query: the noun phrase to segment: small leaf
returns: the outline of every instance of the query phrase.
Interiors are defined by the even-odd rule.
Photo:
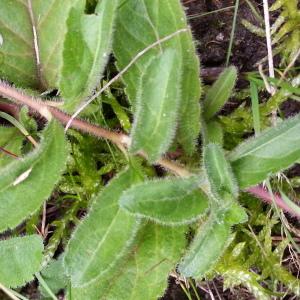
[[[203,115],[206,120],[210,119],[218,112],[219,112],[224,105],[228,100],[231,95],[233,89],[237,78],[237,70],[233,65],[223,71],[217,80],[208,91],[203,104]]]
[[[211,143],[218,144],[222,146],[224,142],[224,138],[223,135],[224,135],[222,126],[221,125],[218,121],[212,119],[203,126],[204,135],[204,139],[206,144]]]
[[[68,31],[64,42],[63,61],[62,76],[60,82],[60,89],[65,100],[64,108],[72,112],[83,99],[89,95],[99,82],[103,71],[110,54],[116,9],[118,4],[118,0],[105,0],[99,1],[95,9],[95,14],[89,15],[84,14],[86,0],[77,0],[76,5],[71,10],[67,23]]]
[[[0,232],[9,228],[13,228],[19,224],[25,219],[38,210],[44,201],[47,200],[59,179],[65,165],[67,157],[67,148],[64,134],[63,127],[55,121],[52,121],[44,131],[42,141],[38,148],[20,160],[13,162],[0,170]]]
[[[174,49],[178,56],[177,62],[179,67],[181,64],[181,79],[178,85],[178,91],[180,94],[180,109],[178,115],[178,140],[188,154],[194,151],[200,129],[200,108],[199,101],[201,94],[200,71],[199,60],[195,50],[191,31],[187,31],[165,42],[160,43],[156,48],[144,54],[123,76],[129,101],[135,106],[138,92],[138,84],[137,84],[153,56],[168,48]],[[123,1],[118,10],[117,25],[117,29],[113,47],[117,62],[118,69],[120,70],[126,67],[134,57],[148,46],[165,37],[183,28],[187,28],[188,26],[184,10],[179,0],[150,1],[142,0],[134,0],[132,1]]]
[[[249,187],[259,183],[266,179],[268,176],[287,168],[297,161],[300,157],[300,115],[297,116],[284,121],[274,128],[270,128],[263,132],[255,138],[250,139],[241,144],[229,154],[228,158],[231,162],[232,167],[240,187],[241,188]]]
[[[233,201],[229,199],[237,198],[238,194],[238,187],[230,166],[225,157],[224,151],[219,145],[215,144],[208,144],[204,149],[204,162],[205,168],[210,184],[211,190],[214,195],[219,201],[220,205],[231,203]]]
[[[226,211],[225,219],[224,219],[227,224],[233,225],[237,224],[244,223],[248,220],[248,216],[244,208],[240,206],[237,202],[233,202],[227,212]]]
[[[180,74],[178,64],[178,59],[175,51],[168,49],[150,63],[149,67],[145,71],[145,73],[142,79],[138,97],[135,118],[131,135],[132,139],[132,143],[130,148],[131,152],[136,152],[143,151],[148,156],[149,160],[153,162],[160,158],[160,156],[168,150],[176,129],[176,122],[179,100],[178,87]]]
[[[89,213],[80,225],[76,229],[67,247],[64,262],[68,275],[70,275],[73,286],[83,286],[95,280],[105,273],[107,275],[109,270],[127,251],[136,233],[139,223],[136,218],[127,214],[119,208],[118,201],[122,192],[133,184],[141,181],[140,175],[131,167],[112,180],[104,190],[94,198],[93,204]]]
[[[8,287],[12,287],[15,288],[21,286],[30,281],[33,280],[33,274],[39,271],[41,266],[42,258],[43,246],[43,242],[41,238],[37,235],[33,235],[31,236],[19,237],[15,237],[8,240],[4,240],[0,241],[0,283]]]
[[[144,217],[165,225],[179,225],[185,223],[191,223],[204,214],[208,208],[208,203],[207,196],[199,189],[199,179],[196,177],[192,177],[184,179],[180,178],[173,179],[155,180],[142,183],[133,186],[122,194],[120,201],[120,206],[127,211],[136,215]]]
[[[109,276],[105,276],[87,286],[80,288],[73,288],[68,298],[74,300],[90,299],[113,300],[122,300],[157,299],[163,295],[168,283],[167,279],[170,271],[174,268],[186,243],[185,237],[186,227],[182,227],[170,228],[148,223],[139,231],[132,251],[121,261],[115,266]]]
[[[21,154],[21,150],[24,139],[24,137],[16,128],[12,127],[0,127],[0,147],[14,155],[20,156]],[[1,151],[0,152],[0,168],[2,168],[16,159],[16,157],[12,157],[8,154]]]
[[[211,215],[208,220],[200,229],[199,233],[195,237],[187,253],[184,257],[178,268],[180,274],[186,277],[192,277],[197,279],[201,279],[207,272],[211,270],[214,265],[220,257],[226,248],[229,240],[231,231],[230,229],[230,225],[221,220],[213,215]]]
[[[42,277],[51,291],[55,294],[66,287],[67,285],[67,278],[64,270],[63,263],[63,258],[61,255],[57,260],[55,259],[51,260],[49,264],[47,266],[41,273]],[[43,286],[40,285],[39,288],[43,296],[45,297],[49,296],[48,293]]]

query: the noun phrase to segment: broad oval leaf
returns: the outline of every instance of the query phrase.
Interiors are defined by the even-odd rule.
[[[235,177],[232,172],[231,167],[228,161],[226,160],[224,151],[219,145],[211,143],[204,147],[204,164],[210,185],[212,193],[214,194],[215,198],[219,200],[220,205],[231,203],[233,199],[237,198],[238,194],[238,188]]]
[[[173,138],[176,127],[176,123],[179,100],[179,92],[178,94],[180,72],[178,65],[178,58],[176,52],[170,49],[167,49],[150,63],[142,78],[137,101],[136,106],[135,120],[133,126],[131,134],[131,141],[130,152],[143,152],[148,156],[149,160],[153,162],[160,158],[161,155],[167,151]]]
[[[126,252],[134,237],[139,226],[138,220],[134,217],[126,213],[119,208],[118,201],[123,191],[141,180],[140,175],[132,168],[130,168],[111,180],[108,186],[98,195],[94,199],[93,204],[89,213],[75,231],[67,247],[64,262],[68,275],[70,275],[73,286],[83,286],[95,280],[104,274],[107,274],[109,270]]]
[[[7,0],[1,2],[0,11],[0,34],[3,40],[0,46],[0,76],[16,84],[26,87],[48,89],[57,87],[58,80],[60,69],[62,62],[62,50],[64,38],[66,31],[66,21],[70,9],[76,1],[70,0],[50,0],[46,1],[40,0]],[[36,33],[36,38],[34,37],[33,26],[35,27]]]
[[[84,14],[86,2],[85,0],[77,0],[77,4],[71,9],[67,24],[68,29],[64,43],[62,75],[60,82],[60,89],[65,101],[64,108],[70,111],[74,110],[80,102],[90,94],[99,82],[103,71],[111,51],[112,38],[114,26],[115,15],[119,0],[106,0],[98,1],[94,14],[88,15]]]
[[[268,176],[287,168],[297,161],[300,157],[300,115],[281,122],[278,126],[268,129],[255,138],[251,138],[240,145],[229,154],[228,158],[230,161],[234,172],[240,187],[241,188],[249,187],[259,183],[267,178]]]
[[[19,287],[32,280],[33,280],[33,275],[40,270],[43,256],[43,242],[41,238],[37,235],[31,235],[33,236],[16,237],[6,240],[0,241],[0,282],[5,286],[14,288]]]
[[[181,255],[186,243],[185,234],[188,229],[184,226],[174,228],[162,227],[153,223],[149,223],[144,226],[140,230],[130,253],[121,261],[115,266],[108,276],[101,277],[99,280],[87,286],[80,288],[73,288],[71,291],[71,298],[68,294],[68,300],[96,299],[107,300],[120,300],[157,299],[162,296],[167,286],[167,279],[170,272],[175,266]]]
[[[177,225],[194,222],[198,218],[204,214],[208,208],[208,203],[207,196],[201,190],[199,187],[199,179],[196,177],[192,177],[183,179],[182,178],[158,180],[149,181],[135,185],[123,193],[120,199],[120,206],[124,209],[131,213],[142,217],[147,218],[164,225]]]
[[[67,157],[67,147],[65,139],[63,127],[55,121],[52,121],[44,131],[41,143],[37,149],[23,158],[8,165],[0,170],[0,232],[9,228],[13,228],[19,224],[25,219],[35,212],[50,195],[60,177],[65,165]]]
[[[124,69],[136,55],[153,43],[183,28],[187,28],[187,22],[184,10],[179,0],[166,0],[162,1],[142,0],[133,0],[129,1],[123,1],[118,10],[117,27],[113,48],[117,61],[118,70]],[[199,101],[201,93],[200,74],[199,60],[196,53],[191,32],[189,31],[174,37],[169,41],[160,43],[157,47],[146,53],[123,75],[123,79],[126,85],[126,90],[129,100],[135,107],[138,91],[138,82],[155,53],[159,53],[164,49],[171,48],[177,51],[178,57],[178,69],[181,64],[181,79],[178,85],[178,92],[181,94],[180,99],[180,110],[178,116],[179,125],[178,128],[178,139],[188,154],[194,151],[200,129],[200,110]]]
[[[203,115],[206,120],[211,119],[215,114],[219,112],[224,105],[228,100],[231,95],[233,89],[237,78],[237,70],[233,65],[223,71],[216,81],[208,91],[206,95],[205,99],[203,103]]]

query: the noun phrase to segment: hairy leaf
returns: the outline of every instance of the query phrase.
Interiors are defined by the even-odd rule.
[[[63,127],[53,120],[44,131],[42,141],[38,148],[23,158],[8,165],[0,170],[0,232],[9,228],[13,228],[40,208],[42,204],[50,195],[59,179],[62,172],[65,166],[67,155],[67,150]]]
[[[166,0],[162,1],[142,0],[123,1],[118,11],[116,38],[115,39],[113,49],[116,57],[119,70],[125,68],[136,55],[148,46],[180,29],[187,27],[186,16],[179,0]],[[183,62],[181,70],[181,80],[178,86],[178,93],[181,89],[178,133],[180,142],[189,154],[193,151],[196,143],[196,139],[200,130],[200,109],[199,102],[201,91],[199,76],[199,64],[192,38],[191,32],[187,32],[179,35],[166,42],[162,42],[155,48],[145,54],[124,74],[123,79],[126,85],[126,92],[131,103],[135,106],[138,93],[138,82],[155,53],[160,53],[162,49],[170,48],[175,49],[178,55],[178,66]]]
[[[24,137],[16,128],[12,127],[0,127],[0,147],[1,147],[5,150],[10,152],[10,153],[15,155],[20,156],[21,152],[22,145],[24,138]],[[2,168],[8,164],[14,161],[16,158],[11,156],[5,152],[4,151],[0,151],[0,168]]]
[[[228,100],[231,95],[233,89],[237,78],[237,69],[233,66],[224,70],[221,74],[217,80],[208,91],[206,95],[205,99],[203,103],[203,115],[206,120],[211,119],[224,105]]]
[[[202,130],[204,134],[204,140],[206,144],[211,143],[218,144],[222,146],[224,141],[223,135],[224,135],[222,125],[217,121],[213,119],[206,123]]]
[[[224,219],[225,223],[232,225],[243,223],[244,223],[248,220],[248,216],[244,208],[240,206],[237,202],[233,202],[230,207],[226,212],[225,217]]]
[[[184,223],[189,223],[194,221],[202,215],[208,209],[208,203],[207,196],[199,189],[199,179],[195,177],[183,179],[181,178],[173,179],[155,180],[142,183],[135,185],[123,193],[120,199],[120,206],[129,212],[155,221],[156,222],[166,225],[178,225]]]
[[[178,58],[175,51],[169,49],[152,61],[143,76],[137,102],[136,114],[131,135],[132,141],[130,148],[131,152],[137,152],[142,151],[146,154],[150,161],[156,161],[163,153],[167,151],[174,135],[175,130],[179,98],[178,87],[180,74],[178,68]]]
[[[41,238],[37,235],[30,236],[20,237],[15,237],[8,240],[4,240],[0,241],[0,283],[8,287],[17,287],[21,286],[30,281],[33,280],[33,274],[39,271],[42,262],[43,242]]]
[[[42,278],[43,278],[47,285],[54,294],[58,293],[60,290],[64,289],[67,285],[67,279],[63,265],[63,258],[61,255],[57,260],[55,259],[51,260],[49,264],[47,266],[41,273]],[[48,293],[43,286],[40,285],[39,288],[43,296],[45,297],[49,296]]]
[[[228,204],[228,200],[231,204],[231,199],[237,198],[238,192],[238,187],[230,166],[225,157],[223,149],[217,144],[208,144],[204,149],[204,162],[205,168],[210,184],[211,190],[214,195],[219,201],[220,205],[224,204],[224,205]]]
[[[188,251],[184,257],[178,268],[180,274],[186,277],[191,277],[201,279],[207,272],[211,270],[214,265],[220,257],[227,246],[231,231],[230,224],[226,223],[221,219],[213,215],[211,215],[207,222],[201,227],[199,233],[195,237]]]
[[[0,34],[3,38],[3,42],[0,46],[0,76],[8,80],[20,85],[33,88],[52,88],[57,87],[59,73],[62,62],[62,53],[63,42],[66,31],[66,20],[70,9],[76,1],[68,0],[63,1],[57,0],[50,0],[46,1],[40,0],[21,0],[15,1],[13,0],[1,1],[0,12]],[[36,38],[34,37],[33,26],[35,27],[36,33]]]
[[[240,187],[243,188],[249,187],[259,183],[265,179],[270,175],[280,171],[289,167],[300,158],[300,115],[281,122],[278,126],[268,129],[260,134],[258,137],[247,140],[231,152],[228,157],[231,162],[232,167]]]
[[[135,217],[131,216],[120,210],[118,202],[122,192],[133,184],[138,182],[142,179],[139,174],[133,168],[129,168],[111,181],[107,187],[99,194],[95,198],[89,213],[80,225],[76,229],[67,247],[64,262],[68,275],[70,275],[73,286],[83,286],[95,280],[102,275],[107,273],[112,266],[125,254],[135,235],[139,224]]]
[[[121,262],[114,267],[110,275],[102,278],[98,281],[90,285],[83,288],[74,288],[69,299],[76,300],[86,299],[119,300],[157,299],[162,295],[167,286],[167,278],[169,273],[175,266],[185,245],[185,233],[187,229],[183,227],[169,228],[149,223],[140,230],[131,253]]]
[[[60,82],[60,89],[65,100],[64,108],[70,111],[75,109],[79,102],[89,95],[99,82],[103,71],[110,54],[116,9],[118,4],[118,0],[105,0],[99,1],[95,9],[95,14],[88,15],[84,14],[86,0],[77,0],[77,4],[71,9],[67,24],[68,31],[64,42],[63,61],[62,76]]]

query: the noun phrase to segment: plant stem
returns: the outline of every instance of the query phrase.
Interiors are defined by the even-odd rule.
[[[0,94],[14,102],[25,105],[47,118],[49,121],[53,117],[65,125],[71,120],[71,116],[56,108],[47,105],[42,99],[31,97],[12,87],[7,84],[0,81]],[[110,131],[82,120],[75,118],[70,124],[72,128],[77,129],[83,132],[91,134],[97,137],[106,139],[118,145],[124,146],[127,148],[130,144],[130,137],[124,134]],[[166,169],[178,176],[185,177],[192,175],[192,173],[182,166],[172,161],[165,158],[161,158],[155,163]],[[269,193],[260,186],[256,186],[245,190],[258,198],[269,203],[272,203]],[[300,217],[300,216],[290,209],[285,203],[279,195],[275,195],[275,200],[278,206],[294,216]],[[139,155],[147,159],[147,156],[143,153],[139,151]]]

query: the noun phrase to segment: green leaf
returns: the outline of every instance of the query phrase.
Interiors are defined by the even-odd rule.
[[[200,230],[195,237],[188,251],[184,257],[178,268],[180,274],[186,277],[192,277],[197,279],[201,279],[205,274],[211,270],[226,248],[230,237],[231,232],[230,228],[231,226],[223,221],[222,218],[211,215],[208,220],[200,229]]]
[[[124,69],[134,57],[148,46],[160,39],[165,37],[183,28],[187,27],[186,17],[180,1],[176,0],[153,1],[151,0],[134,0],[130,1],[123,1],[118,11],[117,24],[117,29],[113,48],[117,61],[118,70]],[[139,80],[155,54],[160,53],[162,49],[172,48],[177,52],[178,58],[177,62],[178,66],[182,65],[181,72],[181,79],[178,85],[178,91],[180,98],[180,108],[178,118],[179,123],[178,132],[178,139],[188,153],[191,153],[194,149],[200,129],[200,110],[199,101],[201,92],[199,60],[196,54],[191,32],[189,31],[175,37],[168,41],[162,43],[158,46],[145,54],[122,76],[126,86],[126,91],[130,102],[135,106],[138,95],[138,84]]]
[[[217,144],[208,144],[204,149],[204,164],[208,179],[211,187],[211,191],[215,197],[218,201],[220,205],[225,205],[232,202],[233,199],[237,198],[238,194],[238,187],[230,166],[225,157],[225,154],[222,148]]]
[[[222,125],[217,121],[212,119],[204,125],[202,130],[204,134],[204,139],[206,144],[211,143],[218,144],[222,146],[224,142],[224,139],[223,134],[224,136]]]
[[[182,178],[158,180],[149,181],[135,185],[123,193],[120,199],[120,206],[124,209],[133,214],[153,220],[156,222],[166,225],[179,225],[185,223],[190,223],[194,221],[206,212],[208,204],[207,196],[199,189],[199,179],[196,177],[192,177],[183,179]]]
[[[0,127],[0,147],[1,147],[13,154],[19,156],[21,155],[21,150],[24,139],[24,137],[16,128],[12,127]],[[0,152],[0,168],[2,168],[8,164],[14,161],[16,159],[1,151]]]
[[[20,237],[16,237],[6,240],[0,241],[0,283],[8,287],[17,287],[21,286],[30,281],[33,280],[33,274],[39,271],[41,266],[42,259],[43,243],[42,239],[37,235],[30,236]]]
[[[223,71],[217,80],[208,91],[206,95],[205,99],[203,103],[203,117],[207,120],[211,119],[217,112],[219,112],[224,105],[228,100],[231,95],[233,89],[237,78],[237,70],[233,65]]]
[[[244,223],[248,220],[248,216],[244,208],[240,206],[237,202],[233,202],[230,207],[226,212],[224,220],[227,224],[233,225],[237,224]]]
[[[133,184],[141,181],[140,175],[132,167],[114,178],[104,190],[94,198],[93,204],[88,215],[76,229],[67,247],[64,262],[68,275],[70,275],[73,286],[83,286],[95,280],[104,274],[108,274],[109,269],[126,253],[136,233],[139,223],[136,218],[127,214],[119,208],[118,201],[122,192]]]
[[[111,48],[114,23],[116,9],[118,4],[118,0],[105,0],[99,1],[95,9],[95,14],[89,15],[84,15],[86,0],[77,0],[77,5],[71,11],[67,23],[68,31],[65,39],[63,55],[63,61],[62,76],[60,82],[60,89],[65,102],[64,108],[72,112],[83,99],[89,95],[100,81],[100,78],[110,54]]]
[[[300,115],[297,116],[284,121],[274,128],[270,128],[263,132],[255,138],[250,139],[241,144],[229,154],[228,158],[231,162],[232,167],[240,187],[241,188],[249,187],[259,183],[267,178],[268,176],[287,168],[297,161],[300,157]]]
[[[168,49],[151,62],[148,68],[146,68],[145,73],[142,78],[141,84],[137,101],[137,107],[131,135],[132,142],[130,148],[130,152],[136,152],[143,151],[152,162],[156,161],[161,155],[167,151],[173,138],[176,127],[176,122],[179,99],[178,87],[179,81],[179,77],[178,58],[175,51]]]
[[[63,265],[63,258],[61,255],[57,260],[55,259],[51,260],[47,267],[41,272],[42,277],[46,283],[47,285],[54,294],[56,294],[67,286],[67,279]],[[39,288],[41,292],[44,297],[49,297],[48,293],[42,285],[40,285]]]
[[[74,288],[68,299],[77,300],[87,299],[116,300],[158,299],[162,295],[167,286],[167,280],[169,272],[174,268],[181,255],[182,249],[184,249],[186,242],[185,237],[186,227],[169,228],[149,223],[140,230],[135,243],[130,254],[117,264],[109,276],[105,276],[94,283],[83,288]]]
[[[47,200],[59,179],[65,165],[67,157],[67,149],[63,127],[53,120],[44,131],[42,141],[38,148],[20,160],[13,162],[0,170],[0,232],[9,228],[13,228],[19,224],[25,219],[38,210],[44,201]]]
[[[0,10],[0,34],[3,40],[0,50],[0,76],[16,84],[25,87],[48,89],[57,87],[58,78],[62,61],[62,52],[63,42],[66,31],[66,20],[71,7],[75,1],[69,0],[62,1],[58,0],[51,0],[47,1],[39,0],[30,1],[22,0],[16,1],[12,0],[8,0],[1,3]],[[30,16],[31,12],[28,2],[32,2],[32,13],[34,25]],[[35,42],[33,31],[33,25],[36,27],[37,39]],[[37,41],[38,47],[34,46]],[[36,64],[39,59],[40,64]]]

